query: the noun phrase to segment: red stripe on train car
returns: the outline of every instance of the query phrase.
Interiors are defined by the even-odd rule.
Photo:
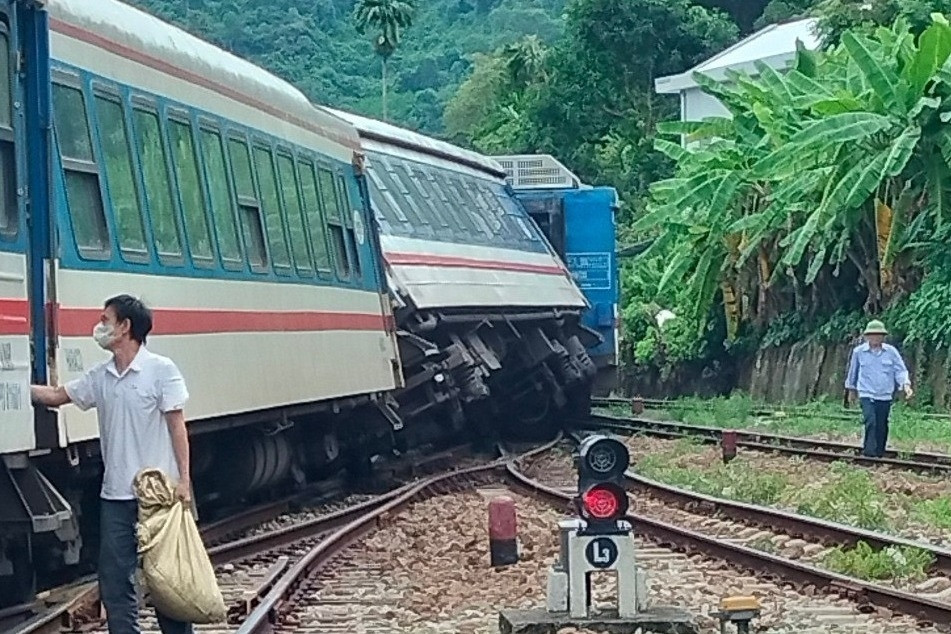
[[[200,86],[308,130],[326,138],[331,139],[353,150],[359,150],[358,143],[331,130],[282,111],[249,95],[240,92],[231,87],[201,76],[140,51],[59,19],[51,17],[49,21],[52,30],[66,36],[106,50],[158,71],[178,78],[195,85]]]
[[[29,316],[29,306],[27,300],[16,298],[0,298],[0,335],[13,336],[28,336],[30,333]]]
[[[456,268],[463,268],[536,273],[550,275],[562,275],[566,273],[563,268],[554,264],[534,264],[500,260],[489,260],[456,256],[450,256],[410,253],[399,253],[389,252],[384,255],[385,260],[392,265],[407,266],[430,266]]]
[[[186,335],[230,333],[278,332],[353,331],[385,331],[389,321],[384,315],[369,313],[352,313],[317,311],[249,311],[153,308],[153,325],[152,335]],[[101,314],[101,308],[67,308],[58,310],[60,336],[83,336],[90,335]]]

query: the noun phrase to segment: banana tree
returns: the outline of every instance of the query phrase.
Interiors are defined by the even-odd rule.
[[[793,67],[782,74],[760,64],[756,78],[732,73],[723,84],[698,76],[697,82],[725,105],[731,117],[662,125],[661,133],[684,135],[686,147],[661,139],[656,146],[677,162],[675,177],[654,184],[647,212],[635,228],[659,236],[646,256],[664,252],[668,263],[662,283],[689,286],[697,317],[705,312],[719,287],[728,303],[726,319],[732,333],[740,320],[767,321],[783,300],[804,307],[806,290],[814,294],[816,280],[834,280],[844,266],[854,267],[865,289],[867,310],[875,310],[907,290],[906,273],[916,256],[943,240],[949,228],[951,137],[951,26],[939,15],[916,41],[902,22],[866,37],[847,31],[836,49],[818,54],[800,50]],[[738,309],[728,304],[734,295],[743,300]]]

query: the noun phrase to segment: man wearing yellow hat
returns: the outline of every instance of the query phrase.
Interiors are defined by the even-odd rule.
[[[898,350],[884,341],[887,331],[882,321],[873,319],[867,325],[863,333],[865,341],[853,349],[844,387],[854,396],[857,392],[861,407],[865,429],[862,455],[873,457],[883,457],[888,434],[888,420],[895,391],[899,387],[909,399],[913,394],[907,368]]]

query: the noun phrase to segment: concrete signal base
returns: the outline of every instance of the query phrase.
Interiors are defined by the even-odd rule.
[[[699,631],[693,616],[688,611],[672,607],[656,607],[639,611],[637,615],[620,618],[615,611],[607,611],[600,613],[592,613],[589,617],[573,618],[567,613],[554,613],[542,608],[533,610],[509,610],[500,612],[499,628],[501,634],[556,634],[561,628],[570,627],[581,628],[613,634],[629,634],[635,632],[651,632],[669,634],[695,634]]]

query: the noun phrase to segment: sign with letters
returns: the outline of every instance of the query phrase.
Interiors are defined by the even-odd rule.
[[[583,290],[611,290],[611,252],[579,252],[577,253],[566,253],[566,264],[576,283]]]
[[[606,537],[599,537],[590,541],[585,550],[585,555],[589,564],[596,568],[609,568],[617,561],[619,552],[618,548],[613,539]]]

